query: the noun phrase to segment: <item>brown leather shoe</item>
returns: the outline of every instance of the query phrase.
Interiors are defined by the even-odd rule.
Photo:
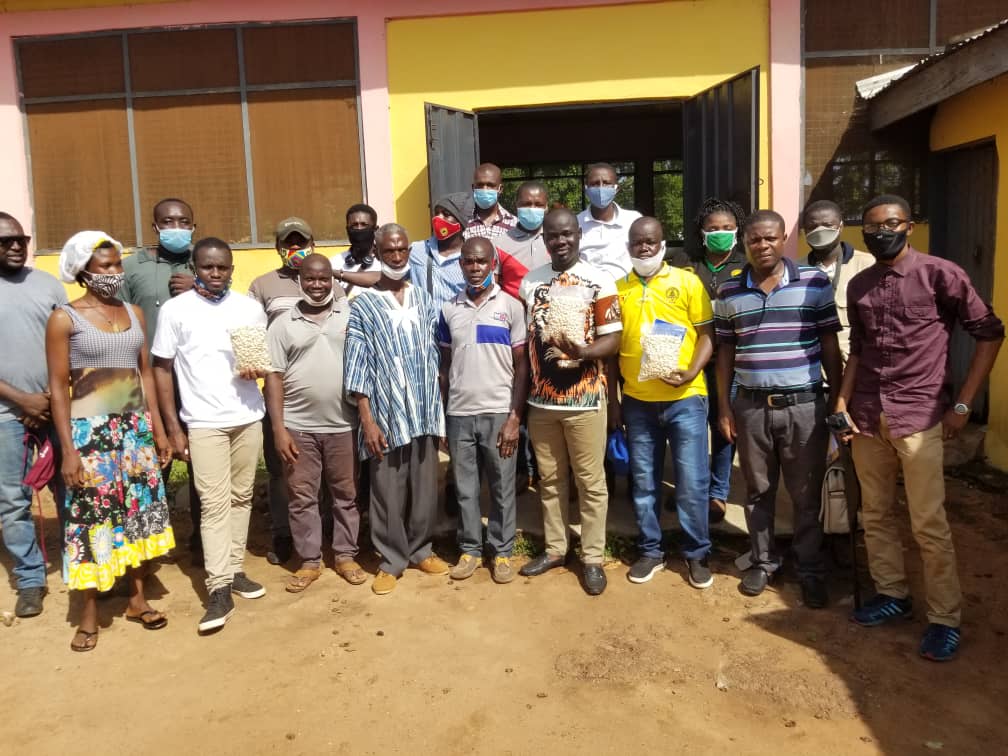
[[[398,579],[397,577],[379,570],[372,584],[372,591],[377,595],[384,595],[390,593],[395,589]]]
[[[436,555],[432,554],[414,566],[424,573],[431,575],[444,575],[449,573],[450,569],[450,565]]]

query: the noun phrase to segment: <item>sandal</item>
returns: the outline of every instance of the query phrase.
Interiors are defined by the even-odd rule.
[[[291,593],[298,593],[302,592],[322,575],[322,570],[318,568],[302,568],[297,570],[286,585],[285,590]]]
[[[91,651],[97,646],[98,631],[89,632],[79,628],[75,634],[74,638],[71,642],[70,647],[74,652],[86,652]],[[83,642],[79,643],[75,643],[78,636],[83,636]]]
[[[367,579],[367,574],[359,564],[354,559],[346,559],[348,560],[338,561],[334,566],[334,570],[349,583],[353,585],[359,585],[364,583]]]
[[[140,623],[146,630],[157,630],[163,628],[167,625],[168,620],[160,611],[149,609],[142,612],[138,615],[125,614],[125,619],[131,622]],[[155,619],[147,619],[151,615],[155,615]]]

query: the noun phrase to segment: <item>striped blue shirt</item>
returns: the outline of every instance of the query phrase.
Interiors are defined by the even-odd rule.
[[[435,308],[439,308],[465,289],[466,282],[460,262],[461,251],[445,258],[439,253],[436,236],[411,244],[409,252],[410,281],[415,286],[423,289],[432,296]]]
[[[716,335],[719,343],[735,346],[735,372],[739,385],[752,389],[795,390],[821,384],[821,334],[841,331],[830,280],[826,274],[814,267],[800,266],[784,257],[786,269],[783,283],[767,295],[752,283],[750,277],[751,267],[747,264],[741,274],[721,284],[714,306]]]
[[[408,283],[401,306],[391,292],[365,288],[351,301],[344,360],[344,385],[347,392],[354,392],[368,397],[372,416],[384,435],[390,450],[405,445],[416,437],[444,435],[444,419],[438,379],[439,352],[435,337],[438,314],[426,292]],[[361,460],[369,456],[360,432],[358,449]]]

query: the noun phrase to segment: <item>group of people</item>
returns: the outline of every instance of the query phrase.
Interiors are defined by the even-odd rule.
[[[72,304],[54,278],[26,266],[29,239],[16,219],[0,212],[0,313],[10,334],[0,346],[0,526],[15,563],[20,617],[41,613],[46,578],[23,480],[47,438],[62,459],[54,484],[64,535],[64,577],[86,600],[71,648],[86,652],[98,643],[95,595],[129,573],[126,618],[154,630],[168,622],[144,597],[145,566],[175,546],[163,484],[173,458],[189,465],[194,558],[206,569],[207,604],[199,631],[220,629],[235,612],[233,594],[253,600],[266,592],[243,568],[256,466],[262,452],[268,468],[272,564],[298,560],[285,590],[301,593],[323,574],[323,541],[330,541],[335,572],[354,586],[369,578],[357,560],[363,507],[380,564],[370,586],[375,594],[390,594],[407,568],[463,581],[487,563],[497,584],[515,579],[516,493],[537,479],[545,537],[545,550],[517,571],[530,578],[569,563],[572,545],[569,499],[577,488],[581,586],[592,596],[606,589],[607,442],[628,445],[631,500],[639,529],[638,556],[626,575],[633,584],[647,582],[670,562],[660,523],[666,452],[671,450],[684,575],[697,590],[712,586],[710,525],[724,519],[735,450],[746,484],[744,508],[751,546],[739,589],[755,597],[774,579],[784,560],[773,530],[780,475],[794,504],[793,555],[806,607],[828,605],[819,499],[832,444],[848,444],[861,488],[866,547],[877,594],[850,617],[867,627],[912,614],[895,511],[897,470],[904,472],[911,526],[924,562],[928,625],[919,651],[930,660],[951,659],[959,646],[961,595],[944,503],[941,443],[962,429],[1004,338],[1004,327],[958,266],[910,247],[913,218],[905,199],[885,194],[866,204],[861,218],[866,254],[841,241],[842,213],[832,202],[813,202],[802,214],[808,264],[785,258],[786,221],[772,209],[746,214],[730,200],[707,200],[696,217],[701,246],[680,258],[666,249],[661,223],[617,204],[620,184],[613,166],[593,163],[583,176],[588,209],[551,208],[547,186],[531,180],[518,187],[514,214],[501,206],[501,169],[487,162],[476,169],[471,188],[435,200],[429,237],[411,243],[406,229],[359,203],[345,213],[349,250],[330,258],[317,253],[310,223],[292,216],[275,227],[278,267],[254,280],[247,296],[230,290],[235,264],[229,244],[215,237],[195,238],[193,209],[181,199],[164,199],[153,208],[158,245],[124,258],[120,243],[97,230],[74,234],[60,255],[60,276],[85,290]],[[448,451],[458,513],[458,559],[450,565],[432,551],[441,451]],[[975,355],[957,396],[948,397],[947,344],[957,322],[976,339]],[[258,339],[270,364],[238,363],[238,342]],[[490,497],[485,535],[480,500],[483,481]],[[674,342],[667,365],[651,347]]]

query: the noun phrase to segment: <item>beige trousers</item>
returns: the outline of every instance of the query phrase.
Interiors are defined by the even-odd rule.
[[[202,516],[201,527],[208,593],[230,585],[234,574],[242,571],[248,530],[256,469],[263,443],[261,422],[257,421],[246,425],[229,428],[189,428],[189,448],[196,488],[200,496]]]
[[[962,599],[956,564],[956,557],[944,506],[943,447],[941,424],[902,438],[891,438],[885,418],[881,415],[878,436],[855,435],[852,445],[852,453],[862,492],[862,516],[870,571],[878,593],[898,598],[909,597],[902,545],[895,510],[897,472],[902,469],[912,532],[918,545],[923,565],[927,603],[927,614],[930,622],[955,627],[960,625]]]
[[[527,425],[539,468],[546,550],[551,556],[564,556],[569,548],[569,500],[568,471],[573,468],[580,504],[582,560],[584,564],[602,564],[604,560],[608,495],[604,469],[604,455],[607,431],[605,402],[596,410],[566,411],[529,407]]]

